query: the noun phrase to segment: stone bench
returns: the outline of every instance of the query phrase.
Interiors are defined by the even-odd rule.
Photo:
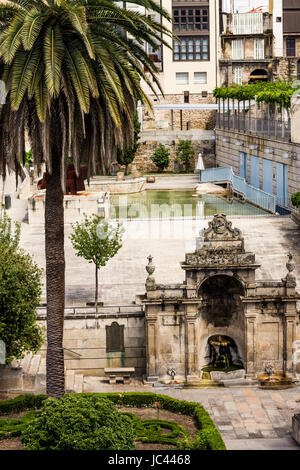
[[[126,384],[130,383],[131,375],[135,372],[135,368],[133,367],[124,368],[126,367],[121,367],[119,368],[105,368],[104,371],[106,376],[110,376],[108,378],[110,384],[115,384],[118,382],[116,381],[122,382]]]

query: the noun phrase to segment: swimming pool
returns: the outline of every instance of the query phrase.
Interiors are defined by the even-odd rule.
[[[168,218],[204,217],[208,216],[212,216],[218,213],[234,216],[251,216],[268,215],[269,213],[258,207],[249,203],[226,199],[222,197],[204,194],[196,195],[195,190],[146,190],[139,193],[124,195],[111,195],[111,218],[122,219],[148,219],[157,218],[161,219]]]

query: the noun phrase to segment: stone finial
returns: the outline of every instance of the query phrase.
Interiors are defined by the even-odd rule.
[[[146,280],[146,288],[148,288],[155,285],[155,280],[153,276],[152,276],[155,270],[155,266],[153,263],[153,259],[152,255],[150,255],[146,258],[148,259],[148,263],[146,267],[146,270],[148,274],[148,276]]]
[[[289,258],[287,263],[286,264],[287,269],[289,273],[293,272],[295,268],[295,262],[293,260],[293,255],[290,253],[287,255],[288,257]]]
[[[288,262],[286,263],[286,267],[288,271],[288,272],[284,280],[290,287],[295,287],[296,285],[296,277],[292,274],[295,268],[295,263],[293,259],[293,255],[290,253],[286,256],[288,256]]]

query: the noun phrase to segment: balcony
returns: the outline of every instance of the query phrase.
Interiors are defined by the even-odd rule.
[[[265,13],[257,12],[255,13],[246,13],[230,14],[224,15],[224,30],[222,35],[238,36],[245,35],[255,35],[272,34],[272,15]]]

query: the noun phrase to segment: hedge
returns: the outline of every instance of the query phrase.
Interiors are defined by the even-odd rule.
[[[81,396],[99,396],[111,400],[114,404],[126,407],[151,407],[155,405],[155,401],[159,403],[160,408],[173,412],[188,415],[194,418],[198,428],[197,439],[202,442],[205,441],[209,450],[226,450],[226,447],[220,434],[213,422],[208,413],[201,404],[184,400],[180,400],[164,395],[157,394],[149,392],[147,393],[128,392],[126,393],[82,393]],[[37,409],[41,407],[42,402],[46,399],[46,395],[22,395],[10,400],[0,402],[0,414],[4,414],[31,409]]]
[[[226,450],[226,447],[220,434],[206,410],[199,403],[180,400],[164,395],[156,394],[151,392],[147,393],[127,392],[129,393],[104,393],[96,394],[112,400],[116,404],[124,406],[140,407],[145,406],[154,406],[155,402],[158,402],[161,408],[172,412],[184,414],[194,417],[198,428],[197,436],[199,440],[207,442],[209,450]],[[84,397],[92,394],[84,393]]]
[[[14,398],[10,399],[6,401],[0,401],[0,415],[9,414],[27,410],[34,409],[39,409],[41,406],[43,401],[47,398],[46,395],[37,395],[28,394],[24,395],[20,395]]]

